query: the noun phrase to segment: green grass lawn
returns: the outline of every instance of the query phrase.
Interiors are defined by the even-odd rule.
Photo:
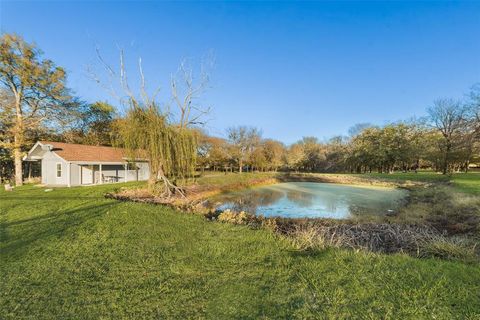
[[[453,176],[453,180],[456,187],[460,190],[469,193],[473,194],[480,195],[480,172],[475,172],[477,173],[460,174],[456,174]]]
[[[383,174],[373,173],[359,176],[366,176],[374,178],[381,179],[403,181],[409,180],[413,181],[432,182],[452,182],[455,188],[460,191],[472,194],[480,194],[480,172],[460,173],[455,173],[451,175],[444,175],[428,171],[429,172],[422,172],[416,173],[410,172],[408,173],[398,172],[391,174]]]
[[[285,241],[264,230],[251,230],[246,227],[205,221],[202,217],[176,212],[161,206],[113,201],[103,198],[103,194],[119,186],[107,186],[61,189],[45,192],[42,188],[26,186],[9,193],[0,190],[0,248],[1,252],[0,319],[33,318],[37,319],[162,318],[360,318],[471,319],[480,317],[480,269],[478,265],[432,259],[418,259],[402,255],[385,255],[332,249],[312,254],[296,251]]]

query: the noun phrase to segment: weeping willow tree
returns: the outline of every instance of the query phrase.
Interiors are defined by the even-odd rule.
[[[186,127],[169,123],[168,118],[154,103],[143,107],[133,103],[125,117],[117,126],[117,139],[118,145],[126,149],[128,153],[128,157],[134,161],[140,159],[148,159],[150,166],[150,177],[148,185],[153,193],[167,198],[175,194],[184,195],[184,191],[176,182],[176,181],[194,176],[197,150],[197,140],[193,130]]]
[[[140,91],[135,93],[131,89],[128,83],[123,51],[120,51],[120,67],[119,72],[107,65],[97,49],[97,54],[100,62],[106,70],[109,80],[116,78],[120,80],[120,87],[127,99],[120,98],[113,86],[111,85],[105,87],[114,97],[118,97],[121,103],[127,105],[127,111],[124,117],[117,122],[113,139],[117,146],[125,148],[131,161],[145,159],[149,161],[150,169],[149,187],[154,194],[168,198],[175,194],[185,196],[184,189],[176,184],[178,180],[193,177],[195,171],[197,150],[197,136],[192,127],[205,124],[202,119],[210,112],[210,108],[205,108],[197,104],[198,99],[207,87],[209,80],[208,70],[214,65],[212,56],[206,56],[201,65],[199,78],[194,77],[193,70],[186,61],[182,62],[176,74],[171,77],[171,87],[172,101],[178,110],[172,112],[169,105],[164,112],[155,101],[157,90],[151,97],[147,92],[141,58],[139,59]],[[90,70],[90,74],[93,80],[101,84],[102,82],[98,75]],[[177,121],[171,120],[177,115]]]

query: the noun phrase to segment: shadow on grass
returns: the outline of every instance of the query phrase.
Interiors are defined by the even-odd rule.
[[[80,226],[93,219],[100,216],[113,207],[118,205],[118,203],[113,202],[109,203],[78,207],[70,210],[61,211],[57,211],[23,220],[8,222],[3,218],[0,222],[0,242],[1,254],[5,259],[8,255],[17,257],[26,253],[30,247],[34,242],[41,241],[54,237],[59,238],[67,235],[71,235],[74,230]]]
[[[96,200],[103,199],[97,195],[87,196],[74,196],[76,195],[68,196],[63,195],[55,196],[36,196],[26,195],[24,196],[18,196],[0,197],[1,201],[16,200],[26,200],[24,199],[35,200],[49,201],[53,200],[57,201],[68,200],[80,200],[84,199],[87,200],[91,200],[95,199]]]

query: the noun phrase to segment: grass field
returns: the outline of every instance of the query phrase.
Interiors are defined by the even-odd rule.
[[[137,203],[119,202],[104,198],[103,194],[121,185],[61,189],[45,192],[42,188],[26,186],[9,193],[0,190],[0,319],[33,318],[37,319],[162,318],[208,318],[213,319],[236,318],[350,318],[421,319],[480,319],[480,265],[434,259],[418,259],[403,255],[384,255],[335,249],[312,253],[295,251],[288,241],[277,238],[269,231],[207,221],[199,216],[180,213],[164,207]],[[479,182],[475,176],[464,178],[453,177],[456,186],[468,192],[478,192]]]
[[[394,180],[403,181],[407,180],[429,182],[453,182],[454,187],[459,191],[460,191],[472,194],[480,194],[480,172],[462,173],[457,173],[450,175],[444,175],[436,173],[430,172],[408,173],[397,172],[392,174],[378,174],[374,173],[370,174],[366,174],[366,176],[379,179]]]
[[[453,176],[453,181],[456,187],[461,191],[477,195],[480,195],[480,173],[470,173],[468,174],[457,174]]]

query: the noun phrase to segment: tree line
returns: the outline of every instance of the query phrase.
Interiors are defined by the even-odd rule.
[[[306,137],[288,146],[277,140],[263,138],[261,129],[245,126],[230,127],[222,138],[211,136],[202,130],[202,118],[210,109],[199,106],[197,100],[207,86],[209,74],[202,74],[197,85],[189,67],[182,63],[177,77],[172,77],[171,86],[172,100],[178,111],[176,120],[160,107],[155,98],[146,94],[140,60],[141,85],[139,94],[133,93],[127,83],[122,54],[119,81],[126,97],[122,102],[128,111],[120,115],[114,106],[106,102],[86,102],[76,96],[66,85],[67,74],[64,69],[44,57],[41,50],[14,34],[4,34],[0,39],[0,180],[14,180],[19,186],[31,170],[24,171],[28,165],[22,162],[22,158],[37,140],[48,140],[95,145],[120,146],[129,149],[147,149],[149,159],[157,169],[155,176],[167,186],[167,176],[180,177],[190,176],[194,170],[239,171],[352,172],[356,173],[405,171],[429,168],[445,174],[455,171],[467,171],[472,163],[480,163],[480,86],[475,86],[464,100],[438,99],[426,110],[427,116],[421,119],[388,124],[383,126],[364,124],[354,126],[346,136],[338,136],[324,142],[314,137]],[[113,74],[113,68],[106,66],[109,72]]]
[[[314,137],[305,137],[291,145],[287,146],[279,141],[268,139],[262,139],[260,129],[243,126],[228,128],[226,138],[213,137],[200,133],[198,166],[202,169],[214,170],[259,171],[282,170],[300,172],[340,172],[363,173],[369,172],[390,173],[396,171],[408,171],[428,168],[445,174],[456,171],[468,171],[472,164],[480,165],[480,86],[475,86],[464,102],[451,99],[438,99],[427,110],[427,116],[421,119],[401,122],[378,126],[367,124],[360,124],[352,127],[348,136],[338,136],[323,142]]]

